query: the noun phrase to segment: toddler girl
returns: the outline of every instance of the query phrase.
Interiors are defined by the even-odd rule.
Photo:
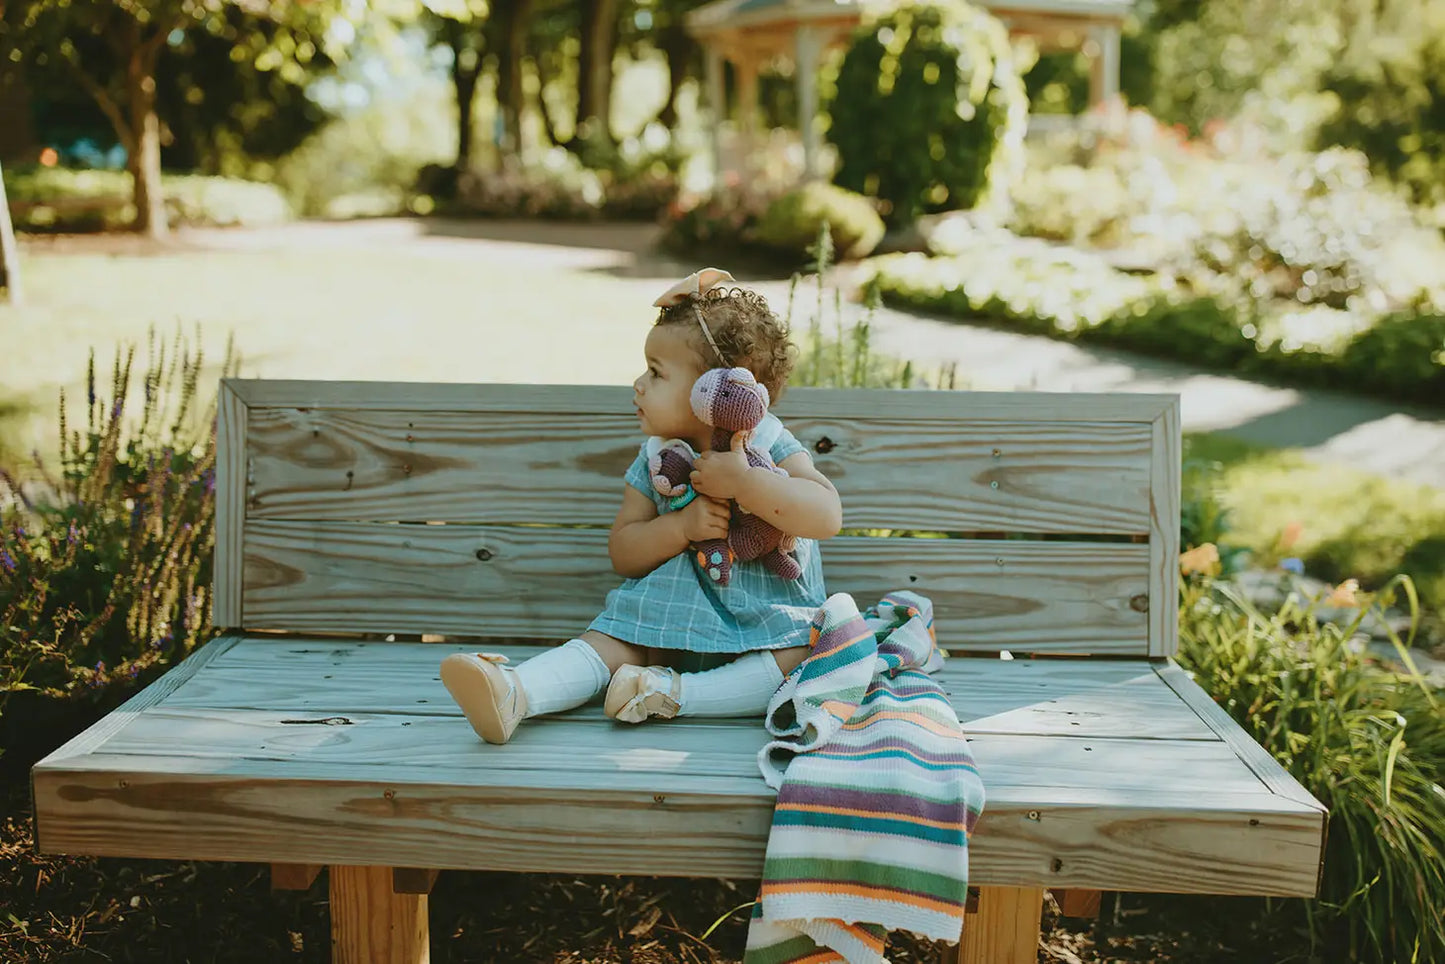
[[[487,743],[507,743],[521,719],[578,707],[606,689],[605,713],[616,720],[636,723],[651,717],[760,715],[785,676],[807,655],[810,623],[825,598],[817,540],[831,538],[841,527],[841,507],[835,487],[815,468],[803,446],[770,413],[754,433],[750,444],[769,453],[786,475],[750,467],[741,452],[709,452],[713,430],[695,415],[689,401],[693,384],[704,371],[716,367],[747,367],[776,402],[783,392],[795,355],[787,330],[758,293],[718,286],[733,279],[727,272],[706,268],[675,285],[654,303],[661,309],[644,347],[646,370],[634,383],[634,404],[644,435],[687,441],[699,454],[690,481],[698,496],[677,511],[654,488],[648,470],[646,441],[626,474],[622,503],[610,532],[609,553],[614,569],[626,578],[582,635],[513,668],[486,654],[455,654],[441,661],[441,679],[476,731]],[[735,561],[728,585],[718,585],[700,569],[689,544],[726,536],[732,501],[797,538],[794,552],[803,572],[797,580],[785,580],[756,561]],[[676,670],[689,656],[694,661],[733,657],[721,666],[693,673]]]

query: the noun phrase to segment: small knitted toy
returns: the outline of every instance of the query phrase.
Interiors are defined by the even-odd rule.
[[[713,427],[712,449],[726,452],[733,448],[735,434],[742,434],[741,442],[750,467],[763,468],[781,475],[787,473],[774,464],[768,453],[747,444],[753,432],[766,415],[770,399],[766,386],[760,384],[748,368],[712,368],[698,379],[691,392],[691,403],[694,413],[702,422]],[[764,566],[784,579],[798,579],[802,573],[800,563],[788,553],[796,546],[796,539],[734,504],[727,540],[712,540],[694,546],[699,564],[712,580],[721,585],[728,585],[732,561],[759,559]]]

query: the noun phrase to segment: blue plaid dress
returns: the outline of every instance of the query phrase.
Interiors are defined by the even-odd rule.
[[[799,538],[795,552],[804,574],[797,581],[785,581],[755,561],[735,562],[729,586],[718,587],[701,572],[690,551],[677,555],[643,577],[630,579],[608,594],[603,611],[588,628],[635,645],[710,654],[729,654],[808,645],[811,622],[826,598],[817,541]],[[754,444],[768,449],[776,464],[805,448],[774,416],[768,415],[756,434]],[[625,474],[626,483],[653,499],[660,513],[667,511],[667,500],[655,491],[648,476],[645,446]]]

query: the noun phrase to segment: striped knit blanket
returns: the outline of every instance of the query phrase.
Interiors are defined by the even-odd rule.
[[[901,928],[937,940],[959,940],[967,891],[967,842],[985,801],[983,787],[952,705],[930,674],[943,664],[933,633],[931,602],[918,594],[895,591],[862,615],[846,593],[830,596],[813,621],[810,656],[788,678],[769,704],[766,724],[773,737],[758,756],[764,778],[778,793],[758,901],[750,925],[744,964],[882,962],[887,931]]]

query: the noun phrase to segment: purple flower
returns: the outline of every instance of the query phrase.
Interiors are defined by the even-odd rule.
[[[16,562],[6,549],[0,546],[0,563],[7,571],[14,572],[17,567]]]
[[[1280,560],[1279,567],[1284,570],[1299,575],[1303,575],[1305,570],[1302,560],[1296,557],[1291,557]]]
[[[215,469],[209,468],[202,473],[203,482],[205,487],[205,491],[209,494],[214,492],[215,486]]]
[[[69,525],[67,533],[67,544],[71,546],[75,545],[78,539],[78,532],[76,524],[72,521]]]

